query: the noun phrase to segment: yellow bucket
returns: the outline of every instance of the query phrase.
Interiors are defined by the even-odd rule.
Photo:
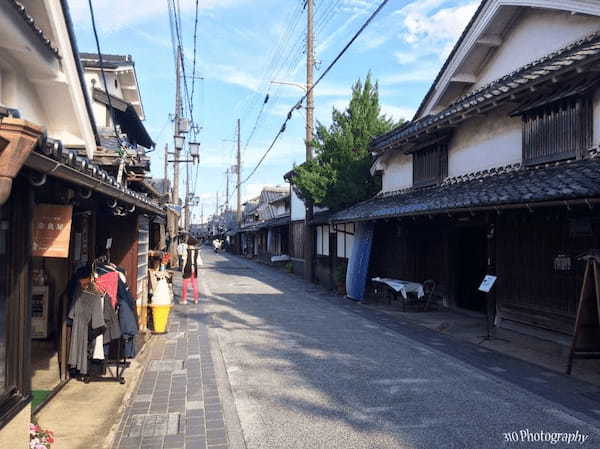
[[[152,309],[152,313],[154,332],[157,333],[167,333],[167,328],[168,319],[172,306],[173,305],[151,305]]]

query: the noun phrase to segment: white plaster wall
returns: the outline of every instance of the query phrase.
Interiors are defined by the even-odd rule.
[[[382,188],[382,192],[388,192],[410,187],[412,186],[413,179],[412,155],[407,155],[400,153],[391,156],[387,163],[383,163]]]
[[[27,120],[39,125],[48,126],[48,119],[45,113],[45,109],[37,93],[35,86],[24,77],[18,76],[14,70],[4,70],[2,73],[2,85],[0,89],[2,96],[0,99],[0,103],[5,106],[19,110],[23,119]]]
[[[293,188],[291,190],[291,221],[304,220],[305,218],[305,206],[302,200],[298,197]]]
[[[504,109],[487,115],[483,117],[473,118],[457,128],[449,145],[448,164],[448,176],[452,177],[485,169],[521,162],[522,158],[522,123],[519,117],[508,117],[509,110]]]
[[[499,78],[535,60],[567,45],[600,29],[600,17],[576,14],[572,15],[568,12],[548,10],[537,8],[522,8],[522,15],[504,39],[503,43],[496,51],[480,73],[477,82],[472,88],[475,89]]]

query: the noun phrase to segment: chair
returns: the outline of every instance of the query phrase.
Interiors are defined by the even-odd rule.
[[[436,283],[433,279],[429,279],[423,282],[424,299],[423,304],[423,311],[428,311],[431,301],[434,299],[436,287]]]

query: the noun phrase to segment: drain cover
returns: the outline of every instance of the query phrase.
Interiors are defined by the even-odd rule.
[[[180,413],[169,413],[167,414],[141,415],[133,415],[130,417],[129,424],[126,428],[123,437],[126,438],[138,437],[141,435],[145,437],[156,437],[173,435],[177,435],[180,431]]]
[[[151,360],[148,366],[148,371],[169,371],[182,370],[184,366],[183,360]]]

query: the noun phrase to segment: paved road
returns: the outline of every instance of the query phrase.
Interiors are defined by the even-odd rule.
[[[201,273],[203,291],[208,296],[201,307],[210,319],[211,334],[217,338],[245,442],[248,449],[387,448],[435,448],[486,449],[508,447],[577,447],[600,448],[600,405],[595,389],[550,372],[448,337],[389,319],[344,299],[336,298],[290,274],[235,257],[203,251],[204,266]],[[534,442],[538,432],[572,433],[578,441],[561,441],[555,444]],[[507,442],[505,433],[510,433],[519,441]],[[581,435],[588,437],[581,445]]]

